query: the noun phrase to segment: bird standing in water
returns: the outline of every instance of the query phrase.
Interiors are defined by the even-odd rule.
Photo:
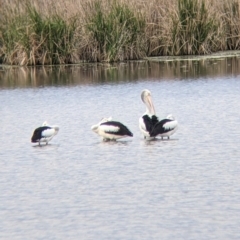
[[[117,121],[113,121],[111,117],[107,118],[103,118],[98,124],[94,125],[91,127],[92,131],[93,131],[99,135],[102,136],[104,141],[112,140],[116,140],[122,138],[128,137],[132,137],[133,135],[131,131],[124,125],[121,123]]]
[[[153,139],[158,136],[164,137],[168,137],[168,138],[177,130],[178,124],[178,123],[171,114],[166,118],[159,121],[158,117],[156,115],[155,110],[152,99],[151,93],[149,90],[145,89],[146,90],[143,90],[141,94],[141,98],[143,102],[146,106],[146,111],[143,115],[143,116],[139,118],[139,126],[140,130],[143,134],[145,139],[149,140]]]
[[[36,143],[38,142],[40,146],[42,141],[46,143],[46,146],[50,140],[58,133],[59,129],[59,127],[57,126],[49,126],[47,122],[45,121],[42,125],[34,130],[31,140],[32,143]]]

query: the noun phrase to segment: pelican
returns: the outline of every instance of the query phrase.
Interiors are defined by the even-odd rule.
[[[159,121],[157,116],[156,115],[155,109],[153,103],[151,93],[149,90],[145,89],[146,90],[143,90],[141,94],[141,98],[143,102],[146,106],[146,111],[143,115],[139,120],[139,126],[140,130],[144,136],[145,139],[149,140],[153,139],[158,136],[163,137],[161,138],[166,137],[169,139],[172,134],[176,131],[178,126],[178,122],[175,119],[172,114],[169,114],[166,118]]]
[[[115,121],[112,120],[112,117],[108,117],[110,118],[104,118],[97,124],[92,126],[91,128],[94,132],[103,137],[103,141],[114,140],[115,140],[126,137],[132,137],[133,135],[132,133],[126,126],[119,122]]]
[[[31,142],[35,143],[38,142],[40,146],[41,144],[41,142],[46,142],[46,146],[50,140],[58,133],[59,129],[59,127],[57,126],[49,126],[47,122],[45,121],[42,125],[34,130],[31,140]]]

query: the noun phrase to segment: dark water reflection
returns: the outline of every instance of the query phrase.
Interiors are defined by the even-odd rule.
[[[191,78],[191,79],[208,77],[223,77],[237,75],[240,73],[240,59],[236,57],[234,58],[210,59],[196,61],[153,62],[142,61],[117,64],[85,64],[70,66],[56,66],[34,67],[16,67],[0,66],[0,87],[3,88],[36,87],[48,86],[81,85],[98,84],[107,83],[132,82],[143,79],[175,79],[182,79]]]
[[[218,60],[208,60],[196,62],[185,61],[160,63],[152,62],[134,62],[112,65],[84,65],[28,68],[24,67],[0,67],[0,239],[57,239],[112,240],[119,239],[130,240],[141,239],[182,240],[199,239],[240,239],[240,129],[240,63],[237,57]],[[144,113],[145,108],[140,99],[140,92],[146,88],[151,89],[158,116],[164,117],[171,112],[179,121],[179,129],[170,140],[159,140],[146,142],[141,135],[138,126],[138,118]],[[102,117],[110,117],[125,123],[134,134],[133,138],[128,138],[115,142],[103,142],[91,129],[91,125],[96,124]],[[30,142],[32,131],[46,120],[61,127],[59,133],[47,146],[39,147]]]

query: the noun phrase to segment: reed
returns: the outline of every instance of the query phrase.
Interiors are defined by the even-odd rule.
[[[27,11],[28,16],[32,27],[32,36],[29,40],[30,44],[29,48],[31,57],[30,59],[35,65],[35,62],[43,64],[54,64],[71,63],[71,54],[73,49],[73,45],[74,35],[76,27],[76,22],[75,18],[71,19],[68,23],[59,15],[55,14],[50,17],[43,18],[40,14],[34,7],[28,6]]]
[[[230,0],[232,1],[224,1],[222,8],[223,13],[222,16],[222,21],[224,24],[225,40],[226,48],[230,50],[233,50],[240,49],[240,6],[239,1],[235,0]]]
[[[5,25],[1,26],[2,35],[1,42],[3,54],[4,55],[3,59],[6,63],[23,65],[27,64],[31,65],[44,64],[54,64],[71,63],[71,56],[73,45],[74,34],[76,27],[76,21],[73,19],[67,23],[59,14],[54,14],[50,16],[45,16],[37,11],[35,7],[27,3],[25,6],[25,11],[12,18],[5,18]]]
[[[105,61],[110,62],[129,59],[135,59],[141,57],[141,49],[137,47],[141,41],[143,33],[145,26],[145,22],[143,18],[140,14],[136,14],[125,4],[121,4],[117,1],[109,1],[109,9],[105,9],[100,0],[95,2],[89,3],[89,7],[92,11],[87,17],[87,23],[86,28],[93,39],[96,45],[99,50],[97,61]]]
[[[84,62],[114,62],[161,55],[186,55],[205,54],[221,50],[229,50],[240,49],[240,0],[135,0],[70,0],[66,1],[62,0],[57,1],[51,0],[47,1],[41,0],[0,0],[0,62],[19,65],[33,65],[60,64]]]
[[[213,49],[212,44],[215,34],[216,36],[217,24],[214,15],[210,15],[204,0],[178,0],[178,8],[175,16],[172,17],[173,25],[172,32],[173,44],[171,48],[172,55],[186,55],[205,54],[211,52]]]

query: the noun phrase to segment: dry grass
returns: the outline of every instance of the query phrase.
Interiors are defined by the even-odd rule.
[[[240,48],[240,0],[117,0],[70,0],[66,1],[62,0],[57,1],[53,0],[0,0],[0,61],[9,64],[24,65],[77,63],[85,61],[92,62],[114,62],[135,59],[140,59],[146,56],[173,55],[205,54],[221,50],[235,50]]]

